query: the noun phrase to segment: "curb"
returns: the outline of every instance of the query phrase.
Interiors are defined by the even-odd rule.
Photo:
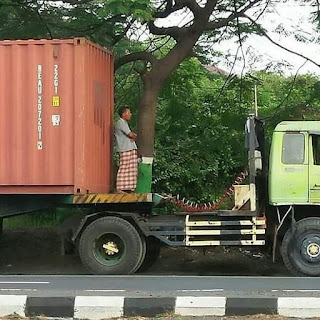
[[[115,317],[130,316],[139,316],[152,317],[163,314],[174,314],[184,316],[238,316],[258,314],[270,314],[291,317],[320,317],[320,298],[310,297],[234,297],[206,296],[197,297],[191,296],[183,296],[164,298],[151,298],[139,297],[135,298],[119,296],[87,296],[65,297],[31,297],[24,295],[0,295],[0,316],[4,316],[15,314],[24,317],[31,317],[38,316],[81,319],[90,319],[95,320]]]

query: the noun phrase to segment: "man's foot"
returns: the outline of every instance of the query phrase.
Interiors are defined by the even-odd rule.
[[[127,192],[123,190],[117,190],[116,193],[122,194],[126,194]]]

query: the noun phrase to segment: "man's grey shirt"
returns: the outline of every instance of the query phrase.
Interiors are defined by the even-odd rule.
[[[120,118],[117,122],[115,128],[115,135],[117,146],[117,148],[119,152],[123,152],[137,149],[136,143],[133,141],[127,136],[131,131],[128,124],[124,119]]]

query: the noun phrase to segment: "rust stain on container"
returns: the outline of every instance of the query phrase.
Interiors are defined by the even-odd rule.
[[[82,37],[68,40],[34,40],[0,41],[0,156],[0,194],[78,194],[110,192],[112,179],[113,103],[113,55],[108,51]]]

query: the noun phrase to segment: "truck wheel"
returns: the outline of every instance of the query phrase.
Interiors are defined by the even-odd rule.
[[[133,225],[123,219],[116,217],[104,217],[96,220],[89,225],[83,232],[80,238],[79,245],[79,255],[85,267],[93,274],[130,274],[136,271],[144,257],[145,252],[143,239]]]
[[[284,263],[288,270],[294,274],[300,276],[320,276],[320,218],[306,218],[297,222],[294,232],[293,233],[291,228],[287,231],[283,239],[281,251]]]
[[[160,240],[154,237],[149,237],[147,238],[146,239],[146,254],[142,264],[139,269],[138,272],[142,272],[146,271],[151,267],[152,267],[158,258],[160,253],[161,245]]]

